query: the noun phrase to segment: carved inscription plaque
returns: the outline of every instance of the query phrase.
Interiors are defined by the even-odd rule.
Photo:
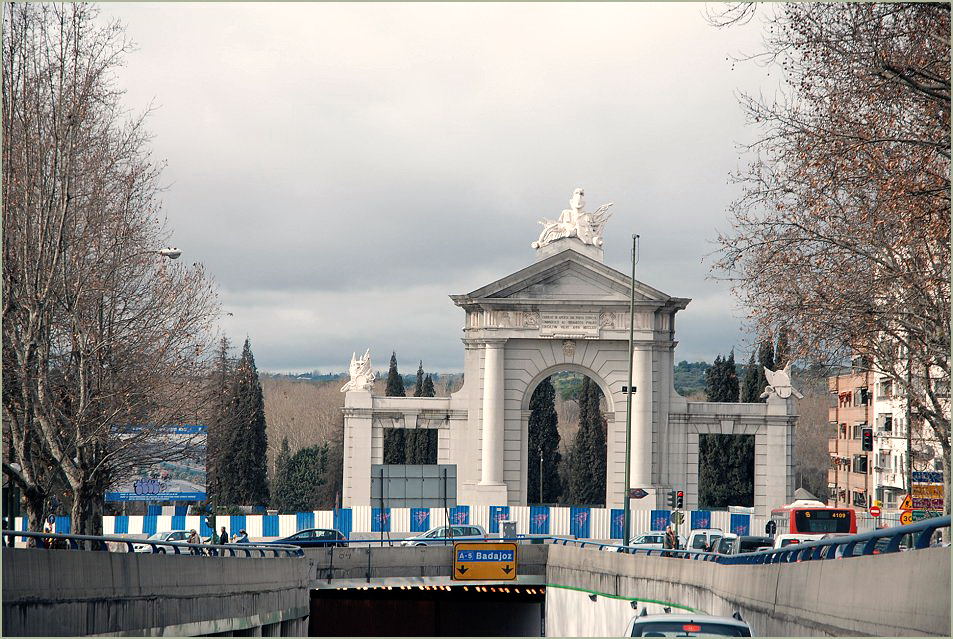
[[[540,335],[556,337],[564,336],[571,337],[599,337],[599,313],[547,312],[540,312]]]

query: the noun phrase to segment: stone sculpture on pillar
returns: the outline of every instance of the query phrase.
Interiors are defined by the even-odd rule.
[[[544,228],[537,241],[532,244],[533,248],[538,249],[549,244],[554,241],[565,238],[576,237],[585,244],[601,247],[603,243],[602,233],[605,225],[611,215],[608,210],[612,203],[602,205],[594,212],[585,212],[584,192],[583,188],[576,188],[570,200],[570,209],[563,210],[558,220],[554,221],[543,218],[539,222]]]
[[[785,400],[793,396],[799,399],[803,398],[802,394],[792,387],[790,375],[790,361],[782,370],[772,371],[765,367],[765,375],[769,384],[760,396],[761,400],[767,398],[773,394]]]
[[[364,355],[358,359],[356,353],[352,353],[352,358],[349,368],[350,381],[341,388],[341,392],[358,391],[370,391],[373,387],[375,377],[371,365],[369,349],[367,349]]]

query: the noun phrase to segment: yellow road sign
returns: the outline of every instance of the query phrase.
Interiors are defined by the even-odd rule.
[[[900,510],[904,511],[908,511],[913,510],[913,506],[911,496],[909,493],[904,498],[904,499],[900,506]]]
[[[912,511],[908,510],[905,510],[901,513],[900,524],[905,525],[913,523],[912,515]]]
[[[453,573],[452,578],[456,580],[514,580],[517,575],[517,543],[454,542]]]
[[[911,494],[913,498],[924,498],[943,499],[943,486],[939,484],[924,484],[914,483],[912,486],[912,490]]]

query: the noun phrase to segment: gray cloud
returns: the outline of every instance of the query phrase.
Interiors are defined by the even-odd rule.
[[[669,293],[696,299],[680,317],[678,358],[710,358],[740,342],[739,320],[723,284],[709,281],[702,260],[734,194],[726,176],[739,162],[736,144],[750,137],[734,95],[738,88],[757,88],[763,81],[757,68],[732,70],[726,56],[758,47],[758,25],[720,31],[706,25],[696,4],[362,5],[332,4],[109,4],[102,5],[104,16],[120,17],[138,46],[120,76],[132,111],[157,104],[150,121],[156,157],[167,158],[165,206],[177,243],[191,259],[203,261],[222,286],[224,304],[233,314],[222,326],[235,337],[251,336],[260,366],[270,369],[344,368],[351,352],[370,345],[378,367],[395,348],[407,368],[421,357],[430,368],[460,369],[464,352],[459,341],[462,313],[445,296],[468,291],[531,263],[538,218],[558,216],[575,185],[585,186],[589,203],[616,202],[606,233],[606,263],[627,272],[629,234],[637,231],[644,238],[639,278]]]

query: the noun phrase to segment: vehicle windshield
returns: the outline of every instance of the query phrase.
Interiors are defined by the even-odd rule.
[[[648,544],[663,543],[663,537],[660,535],[643,535],[634,539],[631,543],[636,544]]]
[[[739,544],[739,553],[755,552],[760,548],[766,546],[770,546],[770,539],[758,538],[760,539],[742,539]]]
[[[147,538],[150,540],[160,540],[165,541],[167,536],[171,533],[166,532],[163,532],[159,533],[155,533],[149,537]]]
[[[796,530],[805,534],[822,533],[849,533],[851,529],[851,519],[849,510],[824,509],[801,509],[794,512]]]
[[[653,637],[702,637],[706,636],[727,637],[744,637],[751,636],[749,631],[745,627],[711,622],[682,622],[660,621],[638,624],[634,624],[632,636]]]

